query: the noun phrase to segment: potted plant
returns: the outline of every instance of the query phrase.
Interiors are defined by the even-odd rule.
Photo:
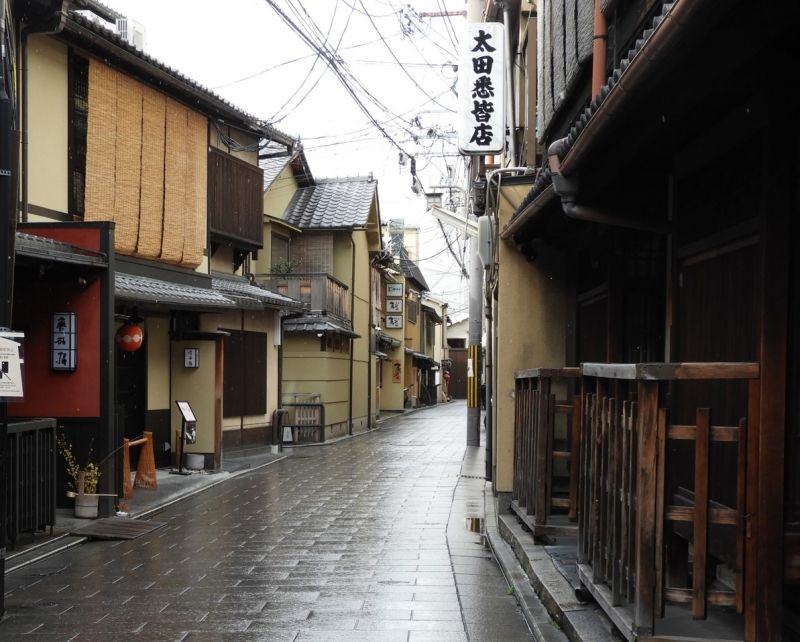
[[[75,498],[75,516],[83,518],[96,518],[98,514],[98,503],[99,497],[97,491],[100,474],[99,464],[92,460],[93,449],[90,447],[84,466],[79,465],[75,457],[72,446],[63,435],[58,435],[57,446],[60,454],[64,458],[69,479],[67,495]]]

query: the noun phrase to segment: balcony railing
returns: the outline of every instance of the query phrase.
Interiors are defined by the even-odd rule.
[[[580,368],[526,370],[515,373],[516,385],[515,448],[512,508],[520,519],[529,527],[535,536],[576,534],[577,496],[579,467],[578,463],[580,436],[580,399],[575,393],[575,385],[580,375]],[[557,400],[557,391],[563,396],[563,400]]]
[[[277,275],[265,274],[256,276],[257,281],[264,286],[271,290],[309,304],[311,312],[321,312],[338,317],[345,320],[350,320],[350,299],[348,293],[348,287],[333,277],[325,273],[294,273],[286,275]]]

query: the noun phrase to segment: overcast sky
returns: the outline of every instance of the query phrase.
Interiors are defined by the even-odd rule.
[[[421,266],[431,288],[431,295],[449,302],[453,312],[467,307],[467,284],[458,276],[460,269],[447,248],[437,222],[426,212],[424,196],[412,194],[409,156],[415,156],[418,173],[426,186],[443,183],[451,172],[457,182],[463,182],[463,161],[457,153],[455,137],[457,98],[455,94],[457,43],[465,24],[463,17],[427,17],[424,13],[464,11],[463,0],[275,0],[103,0],[106,4],[146,26],[147,52],[287,134],[301,138],[313,173],[317,178],[373,174],[378,180],[382,222],[399,218],[422,228]],[[338,71],[338,75],[306,40],[319,47],[323,42]],[[454,251],[463,256],[465,243],[454,231],[447,232]],[[275,4],[304,35],[305,39],[288,26],[271,4]]]

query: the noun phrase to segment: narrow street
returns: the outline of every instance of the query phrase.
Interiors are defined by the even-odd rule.
[[[512,592],[479,531],[484,515],[483,449],[465,447],[465,403],[452,402],[387,421],[378,431],[324,446],[293,448],[285,459],[213,487],[152,517],[165,526],[130,541],[93,541],[6,576],[6,616],[0,624],[0,640],[105,640],[132,636],[147,640],[378,640],[382,642],[430,640],[532,640]]]

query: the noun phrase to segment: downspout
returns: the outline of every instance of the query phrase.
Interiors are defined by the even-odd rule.
[[[28,196],[28,75],[28,56],[27,51],[29,28],[22,25],[20,32],[21,49],[20,54],[20,90],[22,103],[21,156],[20,170],[21,194],[21,222],[28,222],[28,211],[29,207]]]
[[[350,338],[350,345],[349,368],[349,385],[348,408],[348,434],[353,435],[352,423],[353,415],[353,380],[354,360],[355,338]],[[356,249],[354,240],[351,232],[351,280],[350,284],[351,288],[351,303],[350,307],[351,327],[355,330],[354,322],[355,316],[354,304],[355,300],[355,261]]]
[[[373,355],[372,348],[374,337],[374,330],[372,320],[373,311],[372,292],[372,266],[370,262],[369,270],[368,317],[368,327],[369,331],[368,338],[368,353],[367,366],[368,370],[367,387],[367,408],[368,412],[367,421],[367,429],[370,430],[373,428],[372,406],[372,394],[373,390],[372,379],[372,373]]]
[[[485,291],[484,314],[487,324],[486,356],[485,423],[486,434],[485,453],[485,478],[495,483],[494,469],[494,406],[493,402],[495,389],[494,346],[495,334],[493,319],[494,315],[493,302],[492,283],[496,277],[496,272],[494,266],[494,257],[492,257],[492,263],[486,271],[485,276]],[[494,240],[493,245],[493,252],[497,251],[499,216],[500,177],[504,174],[523,174],[532,170],[526,167],[510,167],[492,171],[487,174],[486,188],[487,214],[492,222]],[[496,197],[492,213],[488,205],[491,192],[491,184],[497,176],[497,188]]]
[[[506,97],[508,104],[506,109],[509,131],[509,165],[516,163],[516,112],[514,102],[514,90],[513,77],[514,55],[511,36],[511,9],[509,0],[495,0],[495,6],[503,9],[505,38],[506,42],[506,63],[505,67],[507,88],[506,93]],[[595,0],[598,4],[600,0]]]
[[[606,74],[608,39],[607,22],[602,10],[602,0],[594,0],[594,26],[593,45],[592,68],[592,83],[591,94],[593,98],[597,96],[605,82],[606,78]]]

